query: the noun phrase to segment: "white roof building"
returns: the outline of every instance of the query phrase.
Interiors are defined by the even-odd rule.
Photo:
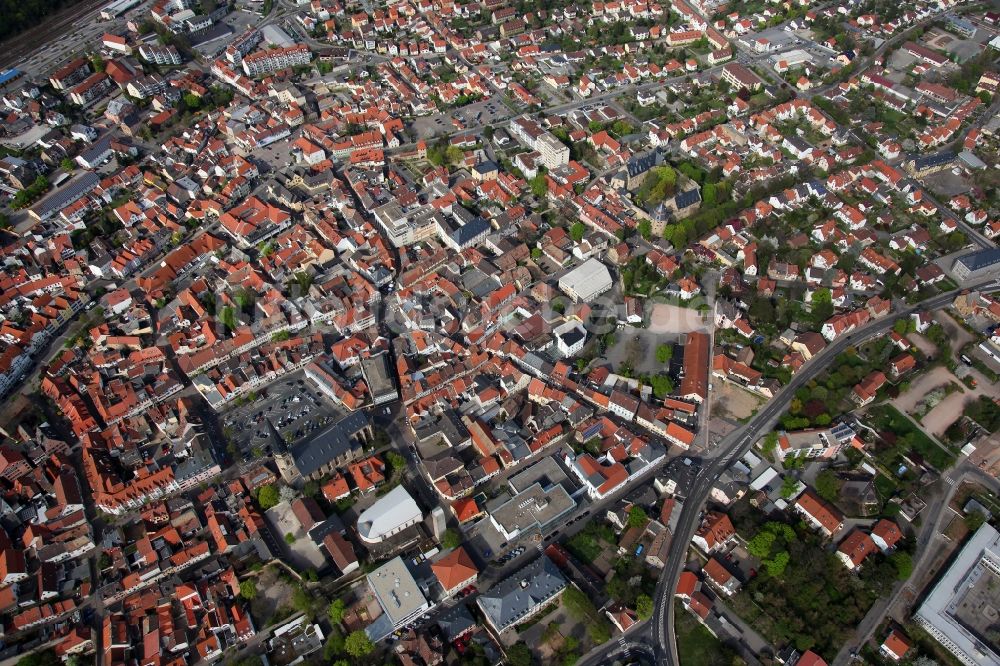
[[[423,514],[413,498],[401,484],[392,490],[359,515],[357,525],[357,531],[362,540],[368,543],[379,543],[392,536],[419,522],[423,519]]]
[[[613,284],[610,272],[606,266],[592,257],[578,267],[567,273],[559,280],[559,288],[576,301],[590,301],[611,289]]]
[[[430,608],[428,601],[402,558],[398,556],[367,575],[367,580],[369,587],[383,611],[365,630],[371,640],[380,641],[395,630],[411,621]]]
[[[1000,532],[985,523],[965,545],[914,615],[916,622],[957,657],[959,661],[970,666],[986,666],[1000,663],[1000,644],[989,635],[992,622],[986,609],[992,609],[1000,605]]]

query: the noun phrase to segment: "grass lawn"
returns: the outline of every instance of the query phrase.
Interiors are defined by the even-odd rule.
[[[679,659],[682,666],[732,666],[734,654],[731,649],[724,645],[688,611],[684,607],[681,602],[675,600],[675,629]]]
[[[884,501],[891,497],[897,491],[897,485],[893,480],[880,473],[881,474],[876,475],[874,482],[875,488],[878,493],[880,498]]]
[[[591,563],[599,556],[604,548],[602,541],[609,544],[614,543],[614,534],[610,527],[597,521],[590,521],[583,530],[566,541],[565,546],[574,556],[586,563]]]
[[[940,447],[895,408],[891,405],[885,404],[873,408],[869,413],[875,428],[884,434],[889,433],[896,436],[895,445],[883,463],[890,465],[894,464],[895,453],[906,453],[909,449],[918,454],[930,464],[940,471],[947,469],[954,463],[956,456],[952,453]]]
[[[591,563],[599,556],[602,550],[600,543],[592,536],[584,532],[580,532],[569,539],[566,544],[567,549],[575,556],[582,561],[586,563]]]

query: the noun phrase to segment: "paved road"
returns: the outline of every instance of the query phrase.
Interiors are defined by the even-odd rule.
[[[673,606],[673,591],[685,562],[689,543],[699,523],[702,505],[706,502],[713,484],[732,461],[751,448],[754,442],[771,430],[794,396],[796,390],[823,372],[835,358],[849,347],[869,338],[887,333],[897,319],[921,310],[934,310],[951,302],[960,290],[953,290],[928,299],[921,303],[898,310],[892,315],[877,319],[849,335],[841,336],[809,361],[773,399],[742,427],[732,432],[720,441],[717,448],[717,457],[703,467],[694,485],[694,489],[685,502],[663,572],[656,590],[653,618],[629,635],[631,639],[648,642],[655,651],[657,663],[669,666],[679,666],[674,629]],[[620,649],[612,642],[586,656],[580,663],[586,666],[605,663]],[[968,289],[982,288],[992,290],[998,288],[991,278],[967,285]]]

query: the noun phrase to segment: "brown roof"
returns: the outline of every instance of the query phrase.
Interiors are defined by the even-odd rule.
[[[447,555],[432,564],[432,570],[445,590],[451,590],[478,574],[478,570],[470,557],[464,548],[460,546]]]
[[[815,519],[828,531],[832,533],[836,531],[842,524],[843,518],[839,511],[825,502],[811,489],[807,488],[796,501],[796,505]]]
[[[323,542],[332,560],[341,572],[353,564],[357,564],[357,559],[352,545],[338,532],[332,532],[324,538]]]
[[[725,542],[735,534],[735,529],[727,514],[712,511],[708,513],[703,521],[696,534],[704,538],[709,548],[713,548],[718,544]]]
[[[675,593],[677,595],[691,597],[695,591],[698,583],[698,579],[695,573],[685,570],[680,575]]]
[[[304,530],[309,531],[313,527],[327,518],[313,497],[296,498],[291,504],[292,511]]]
[[[911,647],[911,643],[901,633],[894,629],[884,641],[883,647],[887,649],[893,654],[901,658],[908,652]]]
[[[692,594],[689,604],[691,609],[702,619],[706,619],[713,606],[712,602],[702,591],[697,591]]]
[[[703,567],[704,573],[715,583],[720,586],[726,585],[733,576],[721,563],[714,555]]]
[[[710,338],[706,333],[692,332],[687,334],[683,358],[684,377],[680,384],[680,396],[697,395],[703,400],[707,398],[709,348]]]
[[[882,539],[887,545],[891,549],[902,537],[901,531],[896,523],[887,519],[881,519],[876,523],[872,529],[872,534]]]
[[[860,566],[868,556],[878,550],[874,542],[869,535],[857,529],[855,529],[842,541],[837,551],[847,556],[855,567]]]
[[[798,335],[793,342],[798,343],[805,347],[809,352],[810,354],[814,355],[820,352],[827,345],[821,334],[814,332],[805,332]]]

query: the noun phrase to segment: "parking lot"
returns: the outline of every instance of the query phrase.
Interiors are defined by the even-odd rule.
[[[413,122],[412,128],[417,137],[424,138],[461,131],[463,128],[455,124],[453,120],[457,119],[462,126],[471,128],[499,123],[511,117],[511,112],[502,102],[498,96],[494,95],[489,98],[456,109],[433,115],[416,118]]]
[[[272,384],[255,399],[224,414],[223,427],[239,450],[239,457],[244,462],[249,462],[260,456],[273,454],[275,445],[283,443],[287,445],[308,437],[344,414],[340,411],[305,379],[303,372],[298,371]]]

